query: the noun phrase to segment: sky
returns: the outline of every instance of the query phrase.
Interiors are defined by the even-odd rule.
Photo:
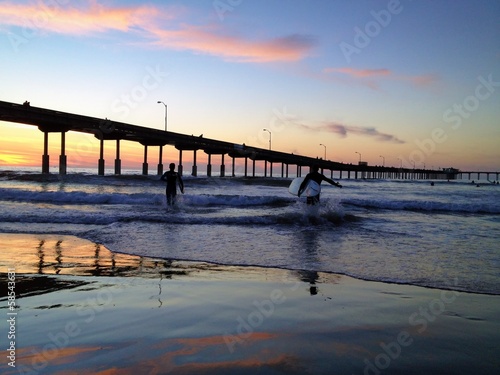
[[[0,100],[18,103],[29,101],[32,106],[97,117],[158,129],[165,129],[165,106],[157,101],[167,104],[167,127],[169,131],[266,148],[281,151],[336,161],[356,164],[360,159],[371,165],[436,168],[454,167],[466,171],[500,171],[500,0],[371,0],[251,0],[136,1],[132,0],[0,0]],[[12,166],[41,166],[43,135],[36,127],[0,121],[0,169]],[[97,167],[99,141],[91,135],[69,132],[66,137],[68,167]],[[140,169],[143,161],[143,147],[124,140],[120,149],[123,167]],[[48,138],[52,165],[56,165],[60,151],[60,135],[52,132]],[[108,141],[105,148],[106,167],[111,168],[115,155],[115,142]],[[178,151],[172,147],[165,147],[162,162],[178,161]],[[147,160],[154,169],[158,161],[158,149],[150,147]],[[192,164],[192,152],[185,152],[182,158],[186,169]],[[206,163],[206,154],[198,151],[198,164]],[[213,156],[213,165],[221,158]]]

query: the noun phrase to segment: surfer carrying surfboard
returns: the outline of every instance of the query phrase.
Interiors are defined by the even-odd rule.
[[[308,174],[307,174],[304,180],[301,184],[299,188],[298,195],[299,197],[306,189],[310,181],[314,181],[319,186],[323,180],[337,187],[342,188],[341,184],[330,179],[325,176],[319,172],[319,165],[312,165],[312,171]],[[318,188],[318,193],[315,195],[307,195],[307,205],[314,205],[319,203],[320,196],[320,192]]]
[[[179,173],[175,172],[175,163],[170,163],[169,167],[169,171],[165,172],[160,178],[162,181],[166,181],[166,193],[167,205],[174,206],[177,189],[177,184],[180,190],[184,195],[184,187],[182,179]]]

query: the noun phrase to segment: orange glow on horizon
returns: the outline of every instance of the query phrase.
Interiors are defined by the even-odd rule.
[[[5,151],[0,154],[0,165],[11,166],[17,166],[21,167],[32,166],[36,165],[36,161],[32,157],[32,155],[27,155],[15,154],[9,151]]]
[[[273,134],[273,150],[288,153],[292,153],[320,159],[324,158],[324,148],[319,146],[320,142],[327,145],[327,160],[349,164],[358,164],[359,156],[355,151],[362,153],[362,159],[370,165],[381,165],[385,162],[386,167],[400,167],[401,163],[399,159],[403,159],[403,168],[413,168],[413,162],[411,158],[415,157],[415,168],[437,169],[448,167],[455,167],[465,171],[495,171],[490,159],[478,152],[473,158],[465,157],[446,143],[439,145],[441,153],[424,154],[412,141],[400,145],[378,142],[361,135],[353,135],[344,138],[326,133],[301,134],[298,130],[284,134]],[[35,126],[15,124],[3,122],[0,126],[2,136],[0,140],[0,168],[5,169],[12,167],[41,167],[43,151],[43,135]],[[66,144],[67,168],[88,168],[97,170],[100,149],[99,140],[94,135],[70,131],[66,133]],[[120,145],[121,168],[141,171],[144,158],[144,146],[135,142],[121,140]],[[50,157],[50,168],[58,170],[61,138],[59,133],[50,133],[48,150]],[[116,142],[109,140],[104,143],[104,157],[106,169],[113,170],[116,156]],[[172,146],[164,146],[162,159],[164,170],[170,162],[179,163],[179,151]],[[159,147],[152,146],[148,148],[147,160],[150,173],[155,173],[159,159]],[[182,156],[183,174],[190,174],[194,158],[193,151],[183,151]],[[202,176],[208,162],[208,155],[202,150],[198,150],[196,156],[198,168]],[[221,155],[212,155],[211,164],[214,175],[218,175],[222,159]],[[244,170],[244,158],[237,158],[235,161],[236,175],[242,175]],[[232,159],[225,155],[224,161],[227,177],[231,174]],[[280,163],[273,163],[273,176],[280,176],[281,168]],[[253,145],[247,142],[248,146],[266,148],[266,144],[257,138]],[[264,161],[256,161],[256,173],[262,173]],[[252,162],[248,161],[248,175],[252,174]],[[447,151],[447,157],[443,156],[442,151]],[[289,174],[295,170],[291,167]],[[492,148],[494,140],[490,142]]]

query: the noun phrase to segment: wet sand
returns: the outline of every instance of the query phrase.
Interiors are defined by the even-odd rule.
[[[332,274],[251,267],[224,266],[205,263],[146,258],[114,253],[101,246],[72,236],[0,234],[0,268],[1,276],[0,307],[1,318],[0,341],[4,354],[0,363],[0,373],[5,374],[352,374],[495,374],[500,370],[500,296],[494,296],[365,281]],[[8,269],[15,269],[15,308],[9,311],[8,286]],[[15,354],[15,368],[10,365],[9,354]],[[10,341],[14,342],[14,351],[9,352]],[[14,317],[15,324],[5,322]]]

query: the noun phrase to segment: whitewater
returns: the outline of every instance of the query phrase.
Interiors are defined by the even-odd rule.
[[[167,259],[202,261],[230,265],[247,265],[302,270],[314,281],[318,272],[340,273],[362,279],[448,289],[477,293],[500,294],[500,186],[487,181],[435,181],[399,180],[341,180],[342,190],[323,183],[320,207],[307,207],[304,199],[290,195],[287,188],[292,178],[184,177],[185,191],[174,208],[166,207],[165,186],[158,176],[142,176],[133,172],[119,176],[98,176],[87,172],[73,173],[65,176],[40,174],[34,170],[0,171],[0,233],[17,233],[73,235],[99,243],[116,252]]]

